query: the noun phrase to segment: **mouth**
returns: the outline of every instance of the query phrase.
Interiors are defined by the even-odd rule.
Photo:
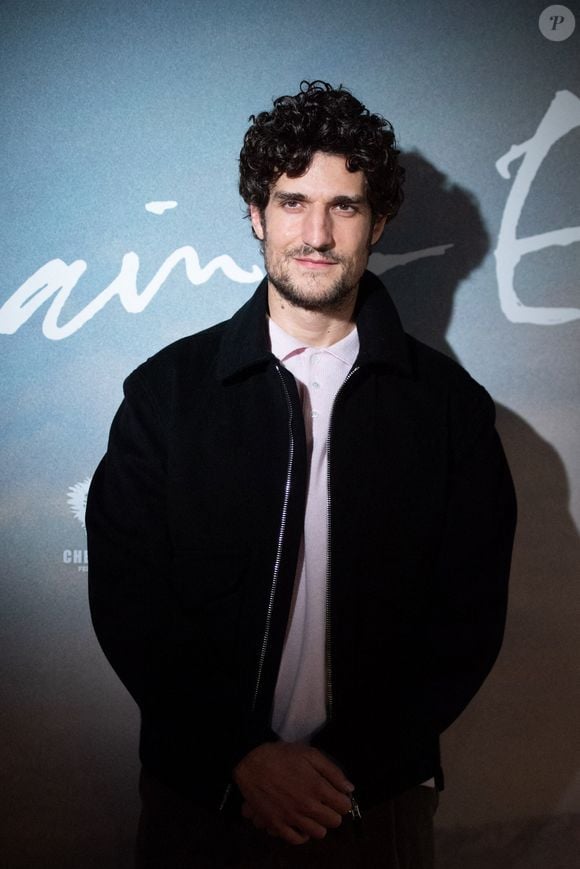
[[[305,268],[313,270],[322,270],[338,264],[337,261],[310,257],[296,257],[294,258],[297,263]]]

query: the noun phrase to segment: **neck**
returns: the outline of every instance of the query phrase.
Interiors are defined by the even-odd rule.
[[[330,346],[338,342],[352,331],[355,325],[353,315],[357,297],[357,289],[348,297],[342,305],[328,310],[308,310],[291,304],[280,295],[270,282],[268,288],[268,301],[270,317],[283,330],[308,346],[315,347],[321,347]]]

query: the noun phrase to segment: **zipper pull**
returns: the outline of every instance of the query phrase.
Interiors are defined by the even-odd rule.
[[[349,812],[354,821],[362,821],[362,815],[357,801],[353,792],[350,796],[351,802],[351,808]]]

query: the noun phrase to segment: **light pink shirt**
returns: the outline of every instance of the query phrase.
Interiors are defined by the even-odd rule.
[[[307,741],[326,721],[325,674],[325,643],[326,621],[325,614],[328,537],[328,480],[327,443],[332,406],[337,393],[353,365],[359,350],[359,340],[356,328],[340,341],[329,347],[308,347],[286,333],[270,319],[269,329],[272,352],[295,377],[302,405],[306,434],[309,471],[303,540],[295,584],[293,602],[275,691],[272,728],[285,742]],[[434,778],[423,785],[434,787]]]
[[[306,433],[309,468],[303,541],[298,565],[292,606],[275,693],[272,723],[273,730],[285,741],[307,741],[324,723],[326,719],[325,680],[325,614],[328,537],[328,483],[327,440],[333,403],[358,354],[359,342],[356,327],[340,341],[329,347],[309,347],[286,333],[270,319],[269,328],[272,352],[295,377],[302,405]]]

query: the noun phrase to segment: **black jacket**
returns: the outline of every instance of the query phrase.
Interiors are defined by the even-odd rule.
[[[275,737],[270,728],[270,715],[303,526],[306,480],[305,433],[295,381],[268,350],[266,281],[230,320],[170,345],[137,369],[125,382],[125,398],[113,422],[108,450],[93,478],[87,508],[90,602],[95,629],[106,655],[142,710],[141,759],[147,770],[181,791],[208,804],[219,805],[235,763],[255,745]],[[379,280],[365,273],[357,307],[360,354],[334,405],[329,447],[330,560],[327,637],[329,683],[327,724],[313,742],[338,762],[357,787],[362,803],[385,798],[435,775],[441,786],[438,737],[474,696],[498,655],[503,632],[515,511],[513,486],[494,424],[494,407],[487,393],[455,362],[404,334],[392,303]]]

